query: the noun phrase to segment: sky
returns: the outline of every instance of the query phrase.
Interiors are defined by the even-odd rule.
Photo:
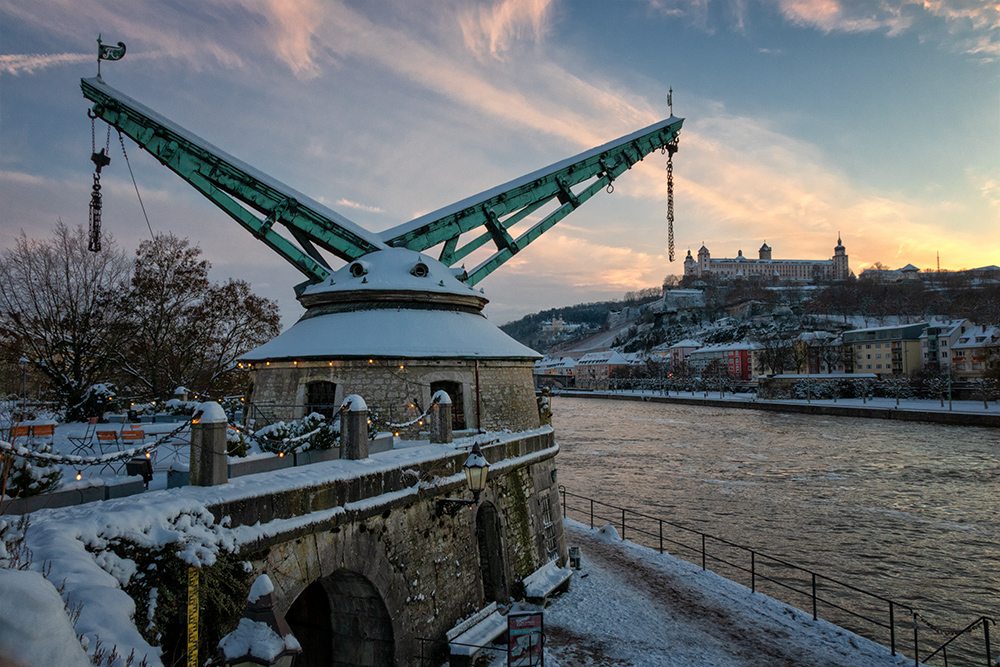
[[[56,222],[86,225],[93,173],[91,124],[78,79],[96,75],[96,38],[128,46],[123,60],[101,64],[104,81],[210,142],[374,232],[386,229],[666,118],[668,89],[673,88],[673,114],[686,119],[674,161],[677,262],[667,260],[665,157],[656,152],[616,181],[614,194],[598,194],[481,283],[490,302],[485,312],[497,325],[538,310],[624,296],[624,292],[660,285],[666,275],[681,274],[683,257],[705,243],[714,257],[755,256],[766,240],[776,259],[828,259],[840,233],[855,273],[876,262],[895,268],[907,265],[955,269],[1000,264],[1000,3],[971,0],[434,0],[183,0],[112,3],[93,0],[0,0],[0,247],[10,247],[21,232],[36,239],[49,237]],[[130,251],[150,235],[128,170],[130,165],[153,230],[191,238],[213,265],[212,279],[244,278],[257,293],[279,302],[286,327],[303,313],[291,289],[303,276],[127,138],[127,166],[116,134],[97,122],[96,147],[110,140],[112,164],[102,171],[103,229]]]

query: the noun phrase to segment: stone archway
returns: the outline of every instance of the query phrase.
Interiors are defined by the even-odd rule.
[[[303,652],[296,664],[311,667],[390,667],[395,664],[395,642],[391,616],[379,592],[365,576],[349,570],[340,570],[313,583],[303,591],[292,605],[286,617],[293,632],[303,645]]]
[[[329,597],[321,583],[317,581],[308,586],[295,601],[285,616],[294,635],[301,645],[304,651],[296,660],[297,667],[326,667],[332,663],[332,644],[330,640],[332,631]]]
[[[476,532],[484,595],[484,599],[487,603],[492,601],[507,602],[509,595],[507,587],[503,554],[503,545],[499,514],[495,506],[490,501],[484,501],[479,507],[476,517]]]

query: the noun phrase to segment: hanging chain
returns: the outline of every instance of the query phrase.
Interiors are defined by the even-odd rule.
[[[100,178],[102,168],[110,164],[111,159],[108,153],[110,142],[110,125],[108,131],[106,146],[100,152],[96,152],[96,136],[95,121],[97,116],[89,109],[88,114],[92,122],[92,154],[91,159],[95,166],[95,171],[93,176],[92,193],[89,209],[89,232],[88,251],[97,252],[101,250],[101,224],[102,200]]]
[[[667,209],[666,214],[668,225],[668,242],[669,262],[675,262],[674,219],[673,171],[673,155],[678,151],[678,139],[675,138],[672,142],[668,143],[665,147],[668,157],[666,166],[667,180]]]

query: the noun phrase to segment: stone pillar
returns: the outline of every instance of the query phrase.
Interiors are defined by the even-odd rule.
[[[210,486],[228,483],[228,462],[226,432],[228,422],[223,408],[216,402],[205,402],[197,406],[191,428],[189,484],[200,486]]]
[[[368,410],[365,402],[359,395],[353,394],[345,398],[341,407],[341,458],[354,460],[368,458]]]
[[[430,443],[451,443],[453,439],[452,430],[452,400],[445,390],[438,390],[431,399],[432,403],[430,414]]]

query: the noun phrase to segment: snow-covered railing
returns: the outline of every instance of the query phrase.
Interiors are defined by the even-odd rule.
[[[924,662],[939,653],[946,654],[948,645],[958,636],[968,633],[982,625],[984,633],[987,664],[992,664],[990,658],[989,625],[994,619],[981,617],[959,630],[940,628],[910,606],[890,599],[841,580],[818,573],[785,560],[678,523],[569,492],[560,484],[563,517],[571,519],[570,513],[583,517],[592,529],[599,525],[610,525],[612,534],[617,528],[623,541],[628,533],[632,541],[665,552],[665,545],[672,545],[679,550],[671,553],[726,578],[726,568],[748,577],[750,590],[756,593],[759,580],[777,587],[767,592],[772,598],[781,599],[777,594],[792,592],[796,601],[789,604],[800,604],[803,598],[810,603],[813,620],[818,620],[820,602],[830,610],[831,621],[837,623],[837,612],[843,612],[848,620],[861,621],[887,632],[889,636],[869,636],[873,641],[884,642],[887,638],[892,655],[897,655],[897,628],[901,626],[912,631],[914,660],[917,665],[920,652],[919,630],[921,625],[938,636],[951,637],[946,643],[925,657]],[[682,536],[695,536],[695,546],[682,540]],[[905,620],[896,618],[899,610],[905,610]],[[671,537],[670,530],[681,533],[679,537]],[[742,555],[744,562],[735,562],[736,555]],[[881,613],[887,616],[883,621],[875,617]],[[835,601],[824,597],[839,594]],[[708,545],[715,545],[716,551],[712,554]],[[851,603],[856,609],[847,608]]]

